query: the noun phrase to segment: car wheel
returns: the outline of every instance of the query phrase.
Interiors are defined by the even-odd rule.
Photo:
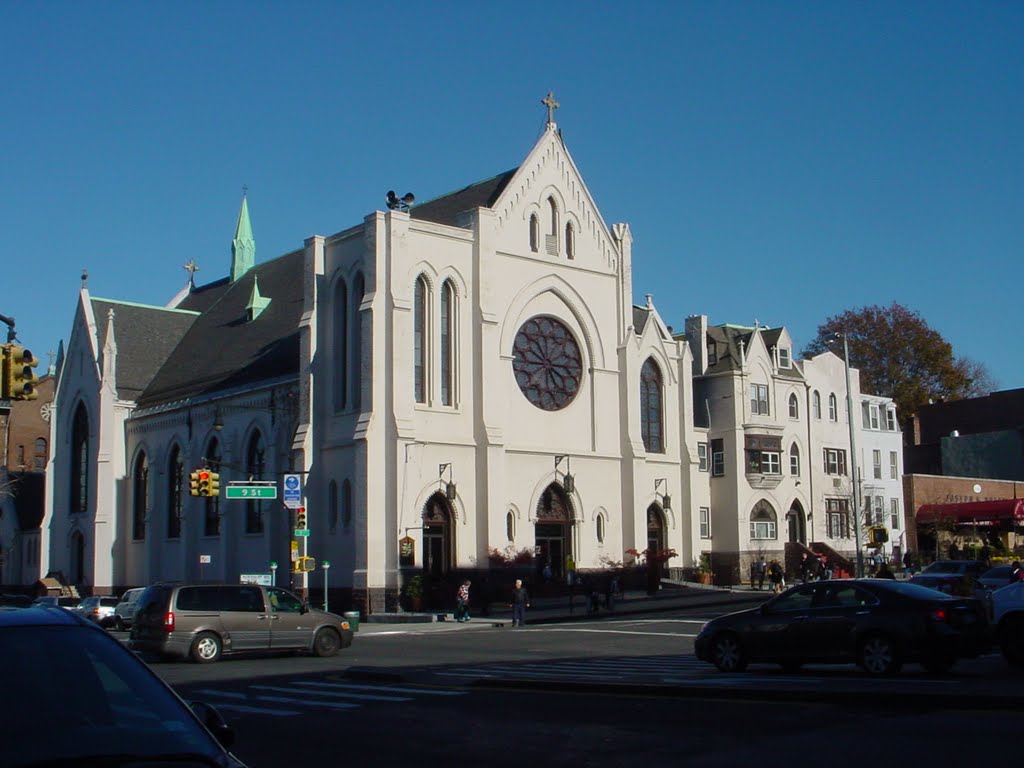
[[[731,633],[724,633],[713,639],[711,647],[711,655],[714,665],[722,672],[730,673],[743,671],[748,664],[739,637]]]
[[[124,631],[125,627],[124,623],[120,616],[115,616],[113,620],[113,629],[116,631]]]
[[[319,657],[328,657],[337,654],[341,646],[340,638],[334,630],[325,628],[318,631],[314,639],[313,648],[314,654]]]
[[[956,661],[956,657],[945,655],[935,655],[926,657],[922,659],[921,664],[929,673],[938,674],[946,673],[952,668]]]
[[[1024,619],[1016,618],[1007,623],[1000,631],[1000,647],[1005,660],[1009,664],[1016,667],[1024,667]]]
[[[222,649],[220,638],[212,632],[203,632],[196,637],[192,644],[190,652],[191,658],[198,663],[209,663],[217,661],[220,657]]]
[[[787,673],[795,673],[800,671],[803,665],[802,661],[794,660],[788,660],[780,663],[782,670]]]
[[[861,643],[858,662],[863,669],[869,674],[879,676],[896,674],[901,666],[895,645],[891,639],[882,634],[873,634],[866,637]]]

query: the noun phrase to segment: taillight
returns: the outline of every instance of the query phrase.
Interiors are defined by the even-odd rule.
[[[930,614],[930,618],[934,621],[940,622],[944,622],[948,619],[947,613],[945,609],[940,608],[933,610]]]
[[[175,616],[173,612],[168,611],[165,615],[163,625],[165,630],[170,632],[175,630]]]

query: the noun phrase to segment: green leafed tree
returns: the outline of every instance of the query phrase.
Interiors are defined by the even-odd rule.
[[[843,357],[843,343],[837,334],[847,334],[851,367],[859,369],[862,392],[892,397],[900,414],[906,417],[931,400],[953,400],[986,395],[996,387],[984,364],[967,358],[956,358],[951,345],[917,313],[897,303],[888,306],[872,306],[850,310],[829,318],[817,328],[817,335],[804,349],[803,356],[808,357],[830,350]]]

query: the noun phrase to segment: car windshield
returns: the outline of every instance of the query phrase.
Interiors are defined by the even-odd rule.
[[[82,626],[17,626],[0,629],[0,658],[4,658],[4,684],[0,689],[0,714],[3,718],[5,731],[13,735],[3,743],[3,765],[9,768],[69,760],[127,754],[138,755],[141,761],[169,754],[198,753],[208,761],[224,753],[186,708],[140,661],[102,632]]]
[[[913,583],[896,581],[889,581],[883,585],[878,585],[876,588],[884,589],[908,597],[916,599],[935,600],[951,600],[956,598],[930,588]]]
[[[959,573],[963,572],[965,567],[963,563],[958,561],[936,561],[922,570],[922,573]]]

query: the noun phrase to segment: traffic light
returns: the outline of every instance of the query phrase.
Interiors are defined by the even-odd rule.
[[[2,395],[4,399],[21,400],[32,400],[37,399],[38,395],[35,391],[38,379],[32,368],[38,365],[38,360],[35,359],[30,351],[16,344],[9,344],[4,346],[3,375],[4,379]]]
[[[10,399],[10,371],[9,348],[9,344],[4,344],[0,346],[0,400],[6,400]]]
[[[207,491],[206,496],[216,497],[220,495],[220,486],[219,473],[209,470],[208,472]]]
[[[299,507],[296,512],[296,523],[295,528],[298,530],[307,530],[307,517],[305,507]]]
[[[189,485],[190,487],[189,491],[191,496],[200,496],[200,483],[202,471],[200,470],[195,470],[190,473],[190,481]]]

